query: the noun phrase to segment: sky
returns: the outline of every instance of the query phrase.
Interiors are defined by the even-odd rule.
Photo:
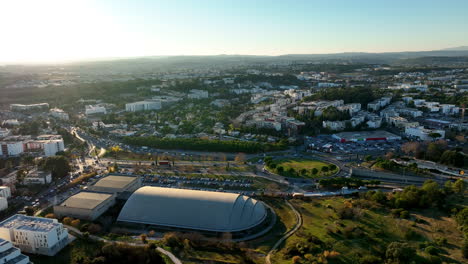
[[[36,0],[0,0],[0,62],[57,62],[101,58],[169,55],[207,55],[230,54],[257,55],[309,54],[351,52],[385,52],[433,50],[468,45],[468,0],[228,0]]]

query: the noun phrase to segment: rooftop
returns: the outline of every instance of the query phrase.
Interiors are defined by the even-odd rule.
[[[106,200],[113,196],[110,194],[91,192],[80,192],[70,197],[61,204],[60,205],[60,206],[76,208],[87,209],[93,209]]]
[[[94,186],[104,188],[124,188],[128,185],[134,181],[138,180],[139,179],[135,176],[126,176],[114,175],[110,175],[106,177],[101,179],[94,184]]]
[[[23,230],[41,232],[48,232],[60,225],[56,219],[52,219],[39,217],[35,217],[16,214],[5,220],[0,223],[0,228],[16,229]]]

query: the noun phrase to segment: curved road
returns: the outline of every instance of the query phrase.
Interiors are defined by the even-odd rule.
[[[108,240],[97,236],[91,235],[89,235],[89,238],[100,241],[108,243],[120,243],[132,246],[137,246],[141,247],[142,246],[146,246],[146,244],[139,244],[135,243],[118,241],[112,240]],[[170,252],[160,247],[157,247],[156,250],[161,253],[170,258],[173,263],[176,264],[182,264],[181,260],[179,259],[174,255]],[[65,227],[81,236],[83,235],[81,231],[74,227],[66,225],[64,225]]]
[[[293,211],[296,217],[296,225],[289,231],[285,234],[277,241],[268,253],[266,257],[265,258],[265,263],[267,264],[271,264],[270,260],[271,256],[281,244],[282,243],[288,238],[292,235],[302,226],[302,221],[303,223],[302,217],[300,214],[289,201],[285,200],[288,205]]]

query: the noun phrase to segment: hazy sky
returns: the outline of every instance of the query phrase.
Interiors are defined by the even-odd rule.
[[[468,0],[270,0],[94,0],[0,0],[0,61],[15,62],[61,61],[92,58],[161,55],[251,54],[270,55],[301,53],[330,53],[360,51],[372,52],[429,50],[468,45]]]

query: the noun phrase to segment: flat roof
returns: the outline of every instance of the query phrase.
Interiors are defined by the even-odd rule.
[[[95,208],[110,197],[113,195],[111,194],[104,193],[90,192],[80,192],[70,197],[61,204],[60,205],[60,206],[65,207],[75,208],[88,209],[93,209]]]
[[[108,188],[124,188],[131,183],[139,179],[135,176],[112,175],[108,176],[103,178],[98,181],[94,184],[95,187]]]
[[[5,220],[0,223],[0,228],[16,229],[40,232],[49,232],[54,228],[61,225],[56,219],[52,219],[40,217],[27,216],[18,214],[16,214]]]
[[[395,137],[400,137],[390,132],[389,132],[381,130],[376,130],[378,131],[366,131],[346,132],[336,133],[335,135],[340,138],[348,139],[367,138],[379,138],[386,137],[384,138]]]

